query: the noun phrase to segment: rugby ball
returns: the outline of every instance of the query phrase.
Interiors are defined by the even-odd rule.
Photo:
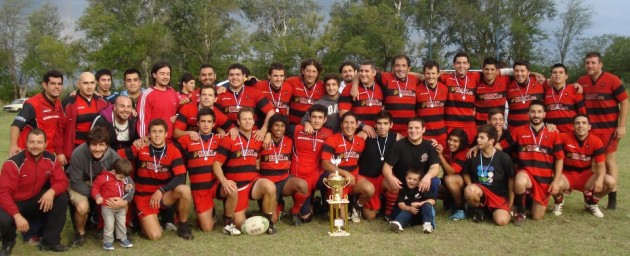
[[[269,221],[265,218],[261,216],[254,216],[244,220],[246,221],[242,224],[241,229],[242,233],[250,235],[260,235],[265,233],[269,227]]]

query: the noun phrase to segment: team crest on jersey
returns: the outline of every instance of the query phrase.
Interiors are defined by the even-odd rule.
[[[354,158],[358,159],[360,155],[356,152],[352,151],[348,152],[345,152],[339,153],[337,157],[340,158],[347,159]]]
[[[469,95],[473,95],[473,94],[472,90],[465,88],[464,88],[457,86],[450,86],[449,88],[449,92],[454,93]]]
[[[382,106],[382,101],[379,99],[367,99],[369,100],[364,100],[360,101],[360,106]]]
[[[442,101],[437,101],[435,100],[431,102],[422,102],[421,104],[421,108],[433,108],[444,107],[445,103]]]
[[[569,159],[581,161],[587,162],[591,162],[593,158],[585,154],[580,154],[573,152],[567,152],[566,157]]]
[[[547,111],[552,111],[565,110],[569,110],[569,108],[563,104],[559,103],[555,104],[556,103],[547,105]]]
[[[262,158],[263,162],[267,162],[284,161],[288,161],[290,160],[288,156],[284,154],[281,154],[277,156],[277,159],[275,155],[267,155]]]
[[[193,152],[193,158],[211,157],[212,157],[216,156],[216,151],[214,150],[210,150],[209,152],[205,152],[204,154],[203,150],[201,150]]]
[[[512,103],[519,102],[523,103],[522,102],[538,100],[538,97],[534,96],[536,95],[532,95],[526,94],[528,95],[524,95],[515,97],[510,101]]]
[[[479,99],[484,100],[492,100],[499,99],[503,98],[503,95],[500,93],[485,93],[487,94],[482,94],[478,95]]]
[[[541,153],[546,154],[548,153],[547,149],[534,145],[527,145],[521,147],[521,152],[537,152]]]
[[[584,94],[584,99],[587,100],[604,100],[605,98],[602,94],[601,96],[597,93],[592,93],[590,94]]]
[[[416,95],[415,91],[411,90],[407,90],[403,89],[400,90],[396,89],[393,91],[393,95],[395,96],[399,96],[408,97],[406,96],[412,97],[416,97]]]
[[[250,156],[258,158],[258,154],[256,150],[252,149],[244,149],[236,152],[236,156],[239,157],[246,157]]]
[[[157,164],[157,165],[152,162],[142,162],[141,164],[141,168],[143,168],[151,170],[155,170],[158,172],[167,172],[169,171],[167,167],[162,165],[163,164]]]
[[[427,161],[428,161],[428,154],[426,153],[424,153],[421,155],[420,162],[424,162],[423,163]]]

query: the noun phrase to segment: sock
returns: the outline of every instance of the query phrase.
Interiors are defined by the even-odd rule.
[[[385,215],[387,216],[391,216],[394,206],[396,203],[398,195],[394,193],[388,192],[386,192],[385,195]]]
[[[482,196],[480,198],[479,208],[483,208],[485,204],[486,200],[486,198],[485,194],[482,194]]]
[[[617,192],[616,191],[614,192],[610,192],[608,195],[608,200],[611,201],[616,201]]]
[[[266,213],[264,214],[263,214],[265,218],[269,221],[270,224],[274,224],[274,222],[272,220],[273,213]]]
[[[561,194],[558,196],[554,196],[553,199],[554,197],[554,202],[555,204],[559,204],[563,202],[563,195]],[[584,194],[585,196],[586,198],[586,193]]]
[[[594,205],[598,203],[600,199],[594,196],[593,190],[587,190],[589,191],[584,191],[583,196],[584,194],[584,200],[587,204],[592,205]]]
[[[293,196],[293,199],[294,203],[291,209],[290,208],[290,213],[293,215],[297,215],[304,204],[308,197],[306,194],[295,193]]]
[[[515,194],[515,196],[514,203],[517,208],[517,212],[521,214],[525,214],[526,212],[525,202],[524,200],[525,198],[523,194]]]
[[[224,222],[224,226],[225,226],[229,225],[233,223],[232,217],[230,216],[224,216],[226,215],[223,216]]]
[[[312,200],[312,196],[308,196],[310,197],[307,197],[299,211],[300,215],[305,216],[303,215],[308,215],[312,213],[309,206],[311,205]]]

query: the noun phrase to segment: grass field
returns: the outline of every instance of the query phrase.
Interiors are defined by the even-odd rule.
[[[437,228],[433,234],[427,235],[422,233],[421,227],[410,228],[401,233],[393,233],[388,230],[388,226],[383,220],[363,221],[350,227],[351,236],[332,238],[326,234],[328,226],[327,219],[320,217],[309,223],[297,228],[290,226],[288,218],[283,219],[279,225],[279,232],[275,235],[249,236],[230,237],[222,234],[219,225],[210,233],[194,232],[196,238],[191,241],[184,241],[173,232],[168,232],[160,241],[152,242],[134,236],[134,248],[124,249],[117,246],[115,253],[119,255],[317,255],[418,255],[422,254],[437,255],[476,255],[482,253],[486,255],[587,255],[626,255],[630,250],[630,200],[628,184],[630,180],[629,139],[625,138],[620,145],[618,155],[621,178],[619,185],[617,210],[609,211],[605,209],[606,197],[602,200],[604,219],[598,219],[583,210],[582,196],[579,192],[567,197],[562,217],[554,217],[549,210],[542,221],[527,220],[524,226],[518,227],[511,225],[504,227],[498,227],[489,222],[478,224],[468,220],[455,222],[447,220],[447,214],[441,210],[441,202],[437,203]],[[92,234],[85,245],[79,248],[73,248],[65,254],[72,255],[112,255],[101,248],[101,242]],[[7,156],[9,126],[15,114],[0,113],[0,123],[5,123],[5,128],[0,130],[0,156]],[[35,248],[19,242],[14,251],[14,255],[44,255]],[[72,238],[73,230],[68,222],[62,236],[63,244]]]

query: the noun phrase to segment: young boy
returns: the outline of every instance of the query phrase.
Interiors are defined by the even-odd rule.
[[[419,184],[422,177],[419,169],[409,169],[405,175],[406,186],[402,188],[398,195],[398,203],[399,213],[395,215],[394,220],[390,222],[390,230],[396,232],[403,231],[403,227],[417,224],[420,220],[423,224],[423,232],[428,234],[433,232],[434,212],[433,206],[435,203],[435,195],[429,190],[422,192],[419,191]]]
[[[116,230],[116,236],[120,241],[120,245],[125,248],[131,248],[133,245],[126,235],[126,229],[125,225],[127,208],[121,208],[116,210],[102,205],[110,198],[123,197],[128,193],[133,194],[133,184],[129,176],[132,170],[132,165],[127,159],[119,159],[114,162],[113,171],[103,171],[96,179],[92,187],[92,196],[95,200],[96,204],[100,205],[105,226],[103,232],[103,248],[106,250],[114,250],[113,244],[114,240],[114,227]]]

